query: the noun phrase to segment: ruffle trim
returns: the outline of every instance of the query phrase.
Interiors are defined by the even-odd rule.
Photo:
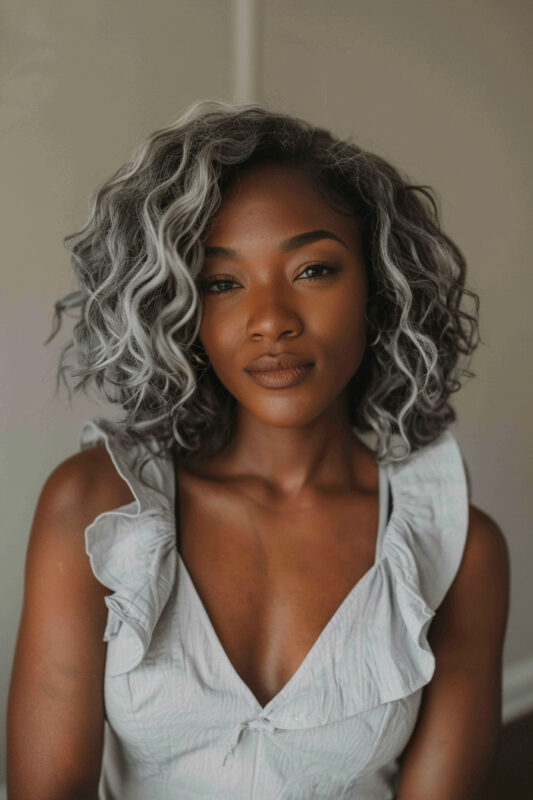
[[[448,428],[431,444],[417,451],[404,461],[389,466],[394,503],[400,511],[394,515],[393,528],[397,533],[388,532],[386,547],[391,557],[396,563],[397,571],[432,610],[436,612],[455,578],[461,562],[466,542],[469,519],[469,488],[461,451],[453,433]]]
[[[393,510],[385,529],[376,563],[362,579],[316,642],[301,669],[265,709],[279,727],[302,728],[327,724],[407,696],[430,682],[435,669],[435,659],[427,638],[430,623],[458,568],[465,544],[468,519],[468,499],[465,474],[459,447],[449,430],[434,442],[398,464],[389,464],[388,473],[393,495]],[[82,427],[81,449],[103,441],[119,474],[128,484],[136,501],[98,516],[85,531],[86,551],[97,579],[114,592],[105,598],[109,613],[103,640],[108,642],[106,673],[114,677],[139,666],[148,651],[154,630],[176,581],[178,557],[175,541],[174,497],[174,471],[171,462],[161,459],[154,467],[153,477],[164,490],[144,486],[132,467],[133,448],[122,448],[105,427],[105,421],[91,420]],[[299,717],[302,705],[306,708],[305,719]]]
[[[387,467],[393,498],[392,513],[386,526],[376,562],[349,595],[317,643],[290,682],[264,710],[278,727],[299,728],[329,724],[388,702],[400,700],[419,690],[432,680],[436,664],[427,636],[437,609],[457,573],[465,546],[468,522],[468,492],[462,457],[454,436],[448,429],[430,445],[414,453],[402,462]],[[298,719],[298,709],[302,705],[306,708],[305,719]]]
[[[366,588],[354,595],[354,601],[333,623],[324,648],[318,648],[309,662],[307,670],[303,670],[286,694],[282,692],[265,711],[278,728],[300,729],[330,724],[369,710],[380,705],[407,697],[429,683],[435,671],[435,658],[427,639],[427,632],[434,613],[396,570],[394,563],[385,554],[368,576]]]
[[[135,499],[131,503],[99,514],[85,530],[85,544],[93,572],[99,581],[114,593],[103,598],[109,612],[103,638],[107,643],[106,673],[112,676],[120,675],[136,667],[143,659],[150,645],[154,629],[167,602],[175,581],[177,555],[170,511],[171,494],[168,490],[164,493],[143,483],[132,468],[135,447],[125,448],[118,444],[103,420],[90,420],[83,425],[80,438],[81,450],[103,442],[119,474],[127,483]],[[164,464],[151,464],[153,480],[158,470],[165,470]]]

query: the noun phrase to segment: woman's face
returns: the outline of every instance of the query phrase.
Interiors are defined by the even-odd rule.
[[[218,378],[245,411],[270,425],[280,427],[301,426],[318,417],[335,403],[361,363],[365,348],[365,313],[368,289],[358,219],[339,214],[323,201],[307,175],[295,168],[282,165],[259,165],[242,172],[223,198],[222,204],[211,222],[205,244],[206,257],[199,279],[203,300],[203,313],[199,336]],[[300,383],[282,388],[268,388],[257,384],[246,369],[251,361],[266,353],[293,353],[314,364]],[[282,243],[302,234],[309,234],[306,241],[288,246]]]

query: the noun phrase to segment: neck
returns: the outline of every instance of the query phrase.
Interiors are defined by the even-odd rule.
[[[268,484],[276,492],[288,498],[301,498],[319,489],[334,488],[338,490],[349,490],[357,486],[375,488],[377,469],[372,451],[363,444],[353,432],[345,405],[341,397],[338,402],[325,413],[309,423],[298,427],[278,427],[265,423],[239,406],[235,438],[221,456],[216,459],[216,470],[220,470],[226,475],[235,477],[244,475],[256,478]]]

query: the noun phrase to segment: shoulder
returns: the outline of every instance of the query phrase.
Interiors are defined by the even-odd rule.
[[[117,472],[110,456],[103,444],[99,444],[72,455],[61,462],[54,468],[45,481],[39,499],[38,510],[74,520],[76,516],[80,522],[88,524],[94,516],[130,502],[134,499],[130,489]]]
[[[473,504],[469,504],[469,522],[465,547],[465,557],[462,567],[468,571],[472,571],[476,565],[481,573],[481,579],[500,576],[506,571],[509,561],[509,551],[505,535],[496,521],[485,512]]]
[[[496,595],[500,602],[504,599],[504,591],[508,586],[510,575],[510,557],[508,545],[504,534],[497,522],[485,512],[472,504],[469,504],[469,521],[463,558],[454,583],[450,590],[459,593],[489,592]]]
[[[437,647],[441,643],[448,650],[450,643],[463,644],[475,650],[491,651],[496,658],[502,651],[509,607],[510,558],[508,545],[504,534],[497,522],[480,508],[470,504],[468,528],[463,556],[456,575],[436,615],[430,634],[433,646]]]
[[[41,565],[49,561],[64,564],[70,575],[83,576],[85,581],[99,588],[92,573],[85,548],[85,530],[99,514],[126,504],[134,499],[129,487],[118,474],[104,445],[97,445],[70,456],[58,464],[47,477],[40,492],[34,514],[27,551],[27,566],[41,570]]]

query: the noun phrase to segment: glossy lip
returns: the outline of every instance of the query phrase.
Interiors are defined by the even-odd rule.
[[[246,368],[246,371],[256,373],[261,372],[280,371],[297,367],[308,366],[313,364],[313,362],[302,356],[287,352],[277,353],[269,353],[264,354],[250,363]]]
[[[254,382],[266,388],[270,388],[275,389],[291,387],[300,383],[305,379],[312,370],[314,366],[313,364],[309,364],[281,370],[255,371],[247,371]]]

